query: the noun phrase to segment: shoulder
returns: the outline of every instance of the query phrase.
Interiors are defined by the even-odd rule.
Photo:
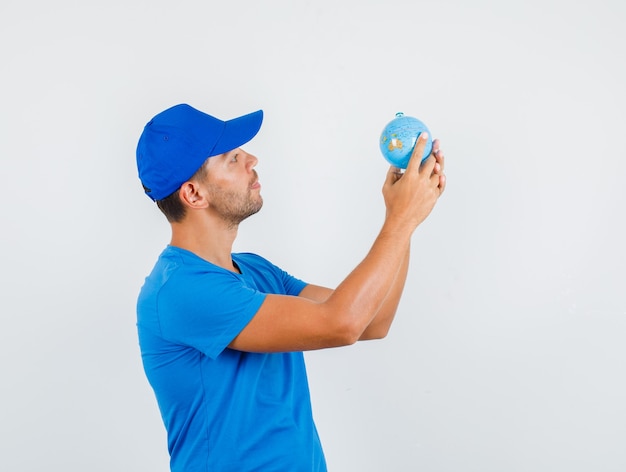
[[[294,277],[284,270],[263,257],[252,253],[235,253],[232,256],[242,272],[242,276],[249,281],[259,290],[265,293],[296,295],[302,290],[306,283]]]
[[[267,259],[257,254],[245,252],[243,253],[233,253],[232,256],[233,261],[238,265],[243,274],[253,275],[254,274],[273,274],[273,276],[280,277],[284,271],[279,267],[274,264]]]
[[[240,278],[235,274],[211,263],[203,259],[191,252],[177,247],[168,246],[161,254],[151,273],[146,279],[143,290],[150,292],[154,295],[158,294],[159,299],[166,298],[170,295],[176,299],[180,299],[182,295],[190,295],[196,292],[207,294],[212,291],[220,291],[224,284],[240,284]]]
[[[253,266],[259,266],[276,267],[270,261],[263,257],[257,254],[253,253],[245,252],[240,253],[233,253],[232,255],[233,259],[237,262],[243,262]]]

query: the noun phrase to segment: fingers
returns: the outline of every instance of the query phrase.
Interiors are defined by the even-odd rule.
[[[446,179],[447,181],[445,174],[441,174],[439,177],[439,185],[438,185],[440,192],[440,194],[444,192],[446,185]]]
[[[387,173],[385,181],[385,186],[392,185],[402,176],[402,170],[399,168],[391,165]]]
[[[445,162],[445,158],[443,153],[439,147],[439,142],[437,139],[433,144],[433,153],[435,157],[436,162],[435,167],[433,173],[433,177],[436,177],[436,182],[441,194],[445,190],[446,184],[446,176],[444,172]]]
[[[446,184],[446,177],[444,172],[445,162],[445,158],[440,146],[440,141],[437,139],[433,140],[432,154],[422,161],[422,157],[426,146],[428,142],[428,135],[424,132],[418,137],[406,170],[403,175],[401,168],[391,166],[388,171],[386,178],[385,185],[390,186],[397,182],[404,174],[409,175],[418,175],[427,176],[433,188],[438,188],[440,195],[445,190]]]
[[[437,149],[434,153],[438,166],[436,166],[437,170],[437,172],[443,174],[444,172],[445,162],[445,158],[443,152],[439,149]]]
[[[446,184],[446,176],[444,173],[445,162],[445,158],[443,153],[440,148],[440,141],[437,139],[433,141],[433,154],[435,158],[435,165],[433,169],[433,174],[431,175],[431,179],[438,188],[441,194],[445,190]]]
[[[390,172],[399,177],[400,176],[402,176],[403,172],[402,168],[394,166],[392,166],[391,165]]]
[[[417,139],[412,155],[407,166],[406,173],[419,173],[421,167],[423,167],[423,171],[429,174],[433,172],[435,161],[432,154],[422,163],[422,159],[428,139],[428,135],[426,132],[422,132]]]
[[[439,152],[440,144],[440,140],[438,139],[434,139],[433,141],[432,152],[433,154],[437,154],[438,150]]]

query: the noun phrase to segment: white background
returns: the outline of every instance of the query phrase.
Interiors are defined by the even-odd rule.
[[[385,210],[380,191],[387,167],[378,150],[379,133],[398,111],[425,120],[447,155],[448,189],[431,216],[415,233],[408,285],[394,326],[386,340],[307,354],[314,410],[331,471],[626,471],[626,260],[625,253],[626,3],[620,0],[428,1],[373,0],[259,1],[3,1],[0,5],[0,220],[2,227],[0,322],[0,469],[8,471],[168,471],[165,434],[154,397],[142,371],[135,329],[135,300],[142,282],[169,237],[169,225],[140,188],[135,165],[135,145],[145,122],[165,108],[183,101],[225,120],[262,108],[265,112],[264,128],[246,149],[258,156],[265,209],[242,225],[235,250],[256,251],[306,281],[334,286],[363,258],[381,225]]]

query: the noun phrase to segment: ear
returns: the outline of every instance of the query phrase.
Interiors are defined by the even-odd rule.
[[[179,193],[180,199],[186,207],[193,209],[207,208],[210,205],[197,181],[193,181],[188,181],[182,184]]]

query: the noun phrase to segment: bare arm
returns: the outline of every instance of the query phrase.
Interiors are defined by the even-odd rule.
[[[405,285],[409,265],[410,255],[410,245],[407,246],[405,255],[402,263],[398,270],[395,280],[379,311],[358,340],[383,339],[388,333],[395,316]],[[307,285],[300,295],[318,302],[323,302],[332,294],[333,290],[329,288],[312,285]],[[444,156],[440,149],[440,143],[436,139],[433,144],[433,153],[435,154],[436,164],[433,172],[443,176],[444,164]]]
[[[412,159],[404,175],[399,180],[392,167],[388,173],[383,189],[387,213],[382,229],[365,258],[324,301],[315,301],[307,298],[277,295],[267,295],[265,301],[251,321],[231,343],[230,348],[246,351],[271,352],[309,350],[352,344],[361,337],[384,305],[397,279],[399,268],[403,266],[411,236],[416,227],[426,218],[434,206],[445,185],[445,179],[435,173],[436,158],[432,155],[421,167],[418,159]],[[419,139],[414,154],[422,155],[425,144],[425,139]]]
[[[384,338],[388,333],[395,316],[404,287],[408,271],[410,252],[410,247],[407,246],[404,258],[399,269],[395,280],[381,308],[372,321],[368,326],[359,339],[360,340],[368,340]]]
[[[359,340],[363,340],[380,339],[386,336],[394,318],[404,286],[408,270],[409,258],[409,249],[407,248],[406,254],[390,291],[388,295],[385,299],[379,311],[360,337]],[[300,296],[318,302],[325,302],[334,291],[330,288],[309,284],[302,291]]]
[[[399,269],[394,283],[379,312],[361,336],[360,340],[380,339],[386,336],[394,319],[400,299],[404,289],[408,271],[410,256],[410,244],[406,249],[406,253],[402,264]],[[440,144],[439,140],[434,140],[433,145],[433,152],[436,162],[432,173],[439,175],[443,180],[440,186],[441,191],[445,190],[444,161],[444,156],[440,149]]]

